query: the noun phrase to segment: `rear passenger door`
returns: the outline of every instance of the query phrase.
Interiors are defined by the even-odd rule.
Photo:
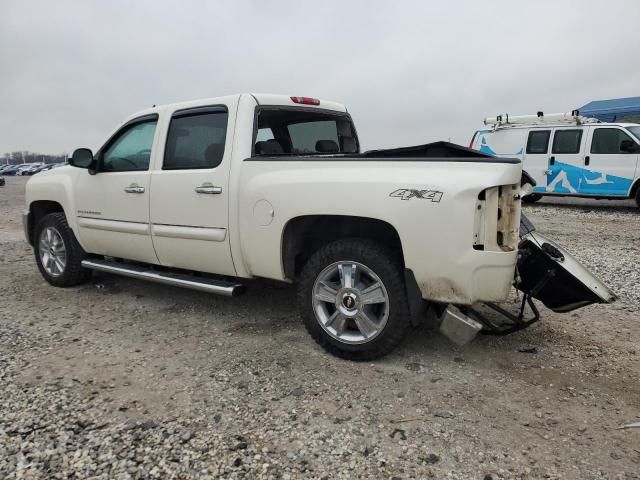
[[[235,275],[230,249],[228,226],[228,210],[229,196],[228,183],[231,159],[232,131],[228,105],[193,108],[167,112],[169,119],[161,165],[152,173],[151,184],[150,219],[153,243],[160,265],[226,275]]]
[[[549,148],[551,133],[550,129],[541,130],[535,129],[529,131],[526,145],[523,169],[536,181],[536,186],[533,191],[545,192],[547,183],[547,175],[549,156]]]
[[[629,134],[617,127],[590,127],[590,132],[588,142],[589,147],[585,157],[583,175],[580,193],[587,194],[609,196],[627,196],[633,180],[638,159],[637,146],[636,142]]]
[[[583,146],[585,142],[584,135],[584,128],[581,127],[577,128],[573,128],[556,128],[553,133],[553,137],[551,153],[549,160],[549,165],[547,183],[547,192],[553,193],[572,194],[578,194],[582,178],[583,150]]]

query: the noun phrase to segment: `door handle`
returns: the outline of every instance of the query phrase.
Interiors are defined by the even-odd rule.
[[[205,184],[195,188],[195,192],[201,194],[221,194],[222,192],[222,187],[210,185]]]
[[[553,156],[551,157],[550,157],[549,161],[549,165],[554,165],[555,163],[555,157]]]
[[[141,194],[145,192],[145,188],[138,185],[134,183],[124,188],[124,192],[130,193]]]
[[[590,162],[590,156],[585,156],[584,161],[585,166],[588,166]]]

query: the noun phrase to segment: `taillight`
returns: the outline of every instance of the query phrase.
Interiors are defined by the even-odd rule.
[[[290,97],[293,102],[298,104],[315,105],[315,106],[320,105],[320,100],[315,98],[309,97],[292,96]]]

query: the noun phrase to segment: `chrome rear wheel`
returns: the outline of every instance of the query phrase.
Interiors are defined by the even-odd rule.
[[[364,264],[354,261],[340,261],[331,264],[321,271],[314,284],[312,301],[314,313],[319,324],[331,337],[345,344],[361,344],[371,341],[379,335],[386,325],[389,314],[389,296],[383,283],[376,273]]]
[[[371,240],[360,238],[345,238],[328,244],[317,250],[306,262],[300,274],[298,293],[303,320],[307,330],[319,345],[334,355],[351,360],[364,361],[382,357],[395,348],[404,338],[410,327],[410,319],[401,256],[395,251]]]

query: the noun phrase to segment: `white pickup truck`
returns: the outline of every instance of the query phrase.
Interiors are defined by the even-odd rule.
[[[160,106],[134,114],[124,121],[95,154],[89,149],[76,149],[68,166],[37,175],[26,186],[25,236],[34,248],[36,262],[44,278],[54,286],[67,287],[87,281],[93,269],[231,296],[243,293],[242,279],[259,277],[298,283],[298,301],[307,330],[326,350],[346,358],[363,361],[384,355],[397,345],[426,308],[432,307],[443,321],[443,331],[458,339],[481,329],[494,334],[526,327],[522,312],[502,329],[472,305],[504,302],[513,285],[558,312],[591,303],[612,301],[613,294],[556,246],[529,231],[520,239],[521,162],[516,159],[492,158],[471,150],[447,148],[447,144],[360,153],[358,138],[351,117],[343,105],[307,97],[243,94]]]

